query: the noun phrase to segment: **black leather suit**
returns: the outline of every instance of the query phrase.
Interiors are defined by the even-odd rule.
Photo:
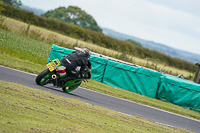
[[[61,60],[61,64],[66,67],[66,70],[67,74],[75,77],[78,78],[79,75],[77,71],[76,70],[76,69],[78,66],[81,67],[80,72],[80,76],[83,77],[84,77],[84,73],[83,72],[85,69],[87,65],[88,60],[86,56],[83,52],[77,50],[73,52],[67,56],[66,56]]]

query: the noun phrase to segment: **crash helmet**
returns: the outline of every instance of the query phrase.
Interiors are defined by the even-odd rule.
[[[90,51],[86,48],[85,47],[82,51],[89,60],[90,55],[91,55]]]

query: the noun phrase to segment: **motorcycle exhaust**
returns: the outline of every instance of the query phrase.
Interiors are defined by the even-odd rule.
[[[54,73],[52,76],[52,79],[56,79],[57,77]]]
[[[57,86],[58,80],[57,82],[57,77],[54,73],[52,76],[53,81],[53,85],[56,86]]]

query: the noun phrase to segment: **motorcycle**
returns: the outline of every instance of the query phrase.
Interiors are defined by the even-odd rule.
[[[60,60],[58,59],[54,59],[53,61],[49,60],[50,63],[46,64],[47,68],[38,75],[35,80],[36,84],[43,86],[44,85],[51,83],[53,83],[53,86],[56,87],[63,88],[61,89],[65,92],[70,92],[74,90],[84,81],[91,78],[91,64],[89,60],[87,64],[87,65],[84,71],[84,74],[87,74],[87,79],[83,78],[82,79],[79,73],[79,77],[77,79],[66,81],[64,84],[60,85],[59,83],[60,79],[65,78],[68,76],[66,72],[65,71],[66,67],[62,66]],[[80,71],[80,67],[77,67],[76,70],[76,72],[78,72]]]

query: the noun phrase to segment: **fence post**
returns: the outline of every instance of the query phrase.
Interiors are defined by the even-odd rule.
[[[194,82],[195,82],[199,84],[200,84],[200,63],[198,63],[194,64],[198,66],[198,68],[196,74],[194,78]]]
[[[30,24],[28,24],[26,31],[27,35],[29,32],[30,28]]]

